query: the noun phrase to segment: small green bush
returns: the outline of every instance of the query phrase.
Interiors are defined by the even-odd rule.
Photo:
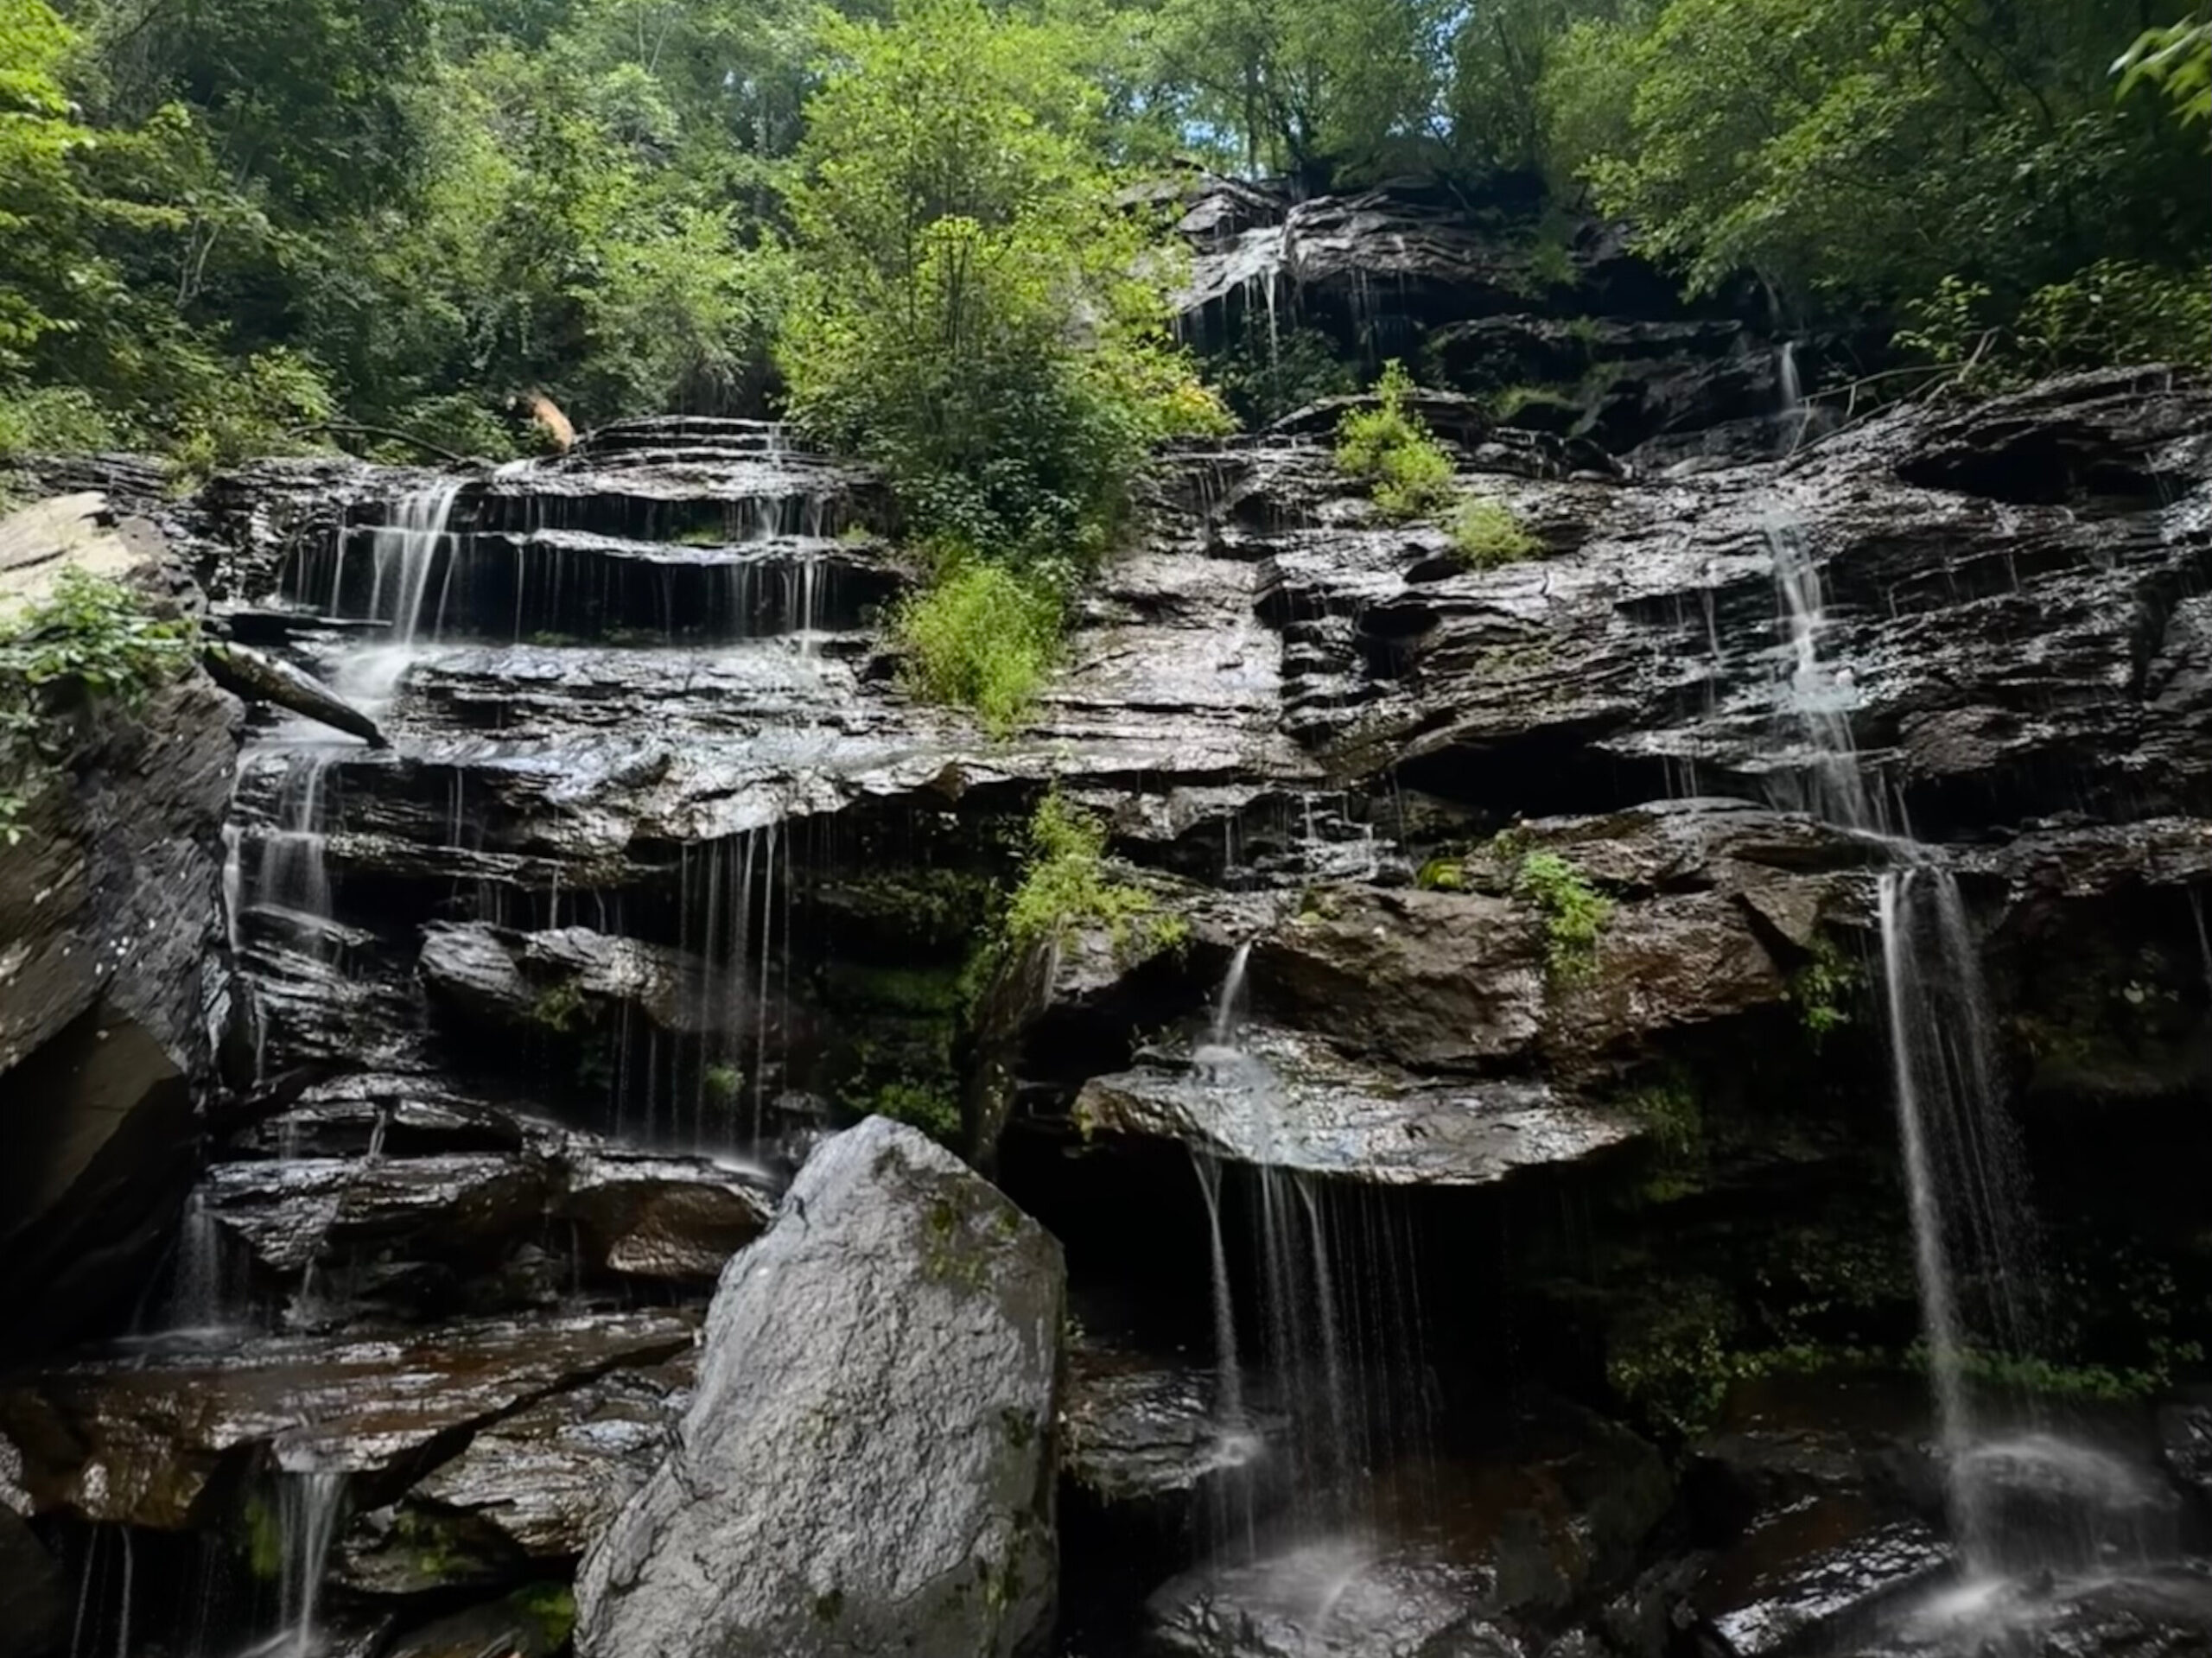
[[[1414,386],[1402,362],[1394,359],[1386,365],[1376,387],[1377,407],[1347,411],[1339,422],[1335,459],[1341,472],[1370,485],[1376,505],[1390,518],[1410,519],[1439,511],[1450,500],[1452,462],[1418,416],[1405,409],[1405,400]]]
[[[1811,961],[1791,975],[1788,986],[1802,1024],[1816,1049],[1833,1031],[1850,1022],[1847,1003],[1859,988],[1863,976],[1858,966],[1844,958],[1831,942],[1822,938],[1815,944]]]
[[[1041,800],[1028,826],[1023,876],[1009,903],[1004,924],[1007,937],[1017,949],[1064,943],[1077,929],[1095,925],[1104,927],[1117,950],[1128,942],[1131,923],[1148,918],[1147,941],[1160,948],[1176,947],[1187,938],[1187,926],[1179,917],[1156,914],[1154,897],[1140,886],[1109,880],[1105,854],[1106,829],[1101,819],[1070,804],[1054,790]]]
[[[48,596],[11,614],[0,614],[0,841],[15,845],[22,836],[22,817],[45,786],[59,753],[49,726],[46,689],[75,683],[94,699],[132,712],[153,689],[186,670],[195,657],[199,633],[192,619],[156,617],[136,592],[118,581],[73,567],[60,571]]]
[[[864,1113],[884,1115],[906,1124],[950,1147],[958,1144],[963,1127],[960,1103],[949,1091],[902,1077],[882,1083],[861,1102]]]
[[[0,459],[25,454],[92,451],[111,447],[117,441],[113,428],[90,392],[73,387],[39,387],[0,396]]]
[[[1522,856],[1515,876],[1515,891],[1537,905],[1546,918],[1548,973],[1554,984],[1571,984],[1587,979],[1594,969],[1597,941],[1614,909],[1611,900],[1597,892],[1577,866],[1556,854],[1538,849]]]
[[[1534,556],[1542,549],[1542,542],[1528,529],[1510,506],[1490,498],[1473,498],[1464,502],[1453,517],[1450,528],[1451,545],[1459,561],[1471,569],[1490,569]]]
[[[994,734],[1006,735],[1019,725],[1048,674],[1058,651],[1063,607],[1058,592],[1048,581],[980,557],[958,557],[945,563],[932,585],[901,605],[892,632],[906,655],[906,680],[912,692],[930,701],[972,709]]]
[[[135,708],[151,689],[175,677],[192,662],[197,647],[197,626],[188,619],[156,617],[138,594],[114,579],[73,567],[59,572],[48,598],[25,609],[11,624],[0,619],[0,683],[29,690],[68,679],[79,682],[93,693],[129,708]]]
[[[708,1065],[702,1077],[702,1089],[708,1100],[716,1105],[725,1107],[735,1102],[741,1090],[743,1076],[737,1066],[725,1062]]]
[[[567,1034],[585,1013],[585,1001],[580,982],[574,979],[564,979],[539,992],[528,1012],[528,1017],[535,1023],[554,1033]]]

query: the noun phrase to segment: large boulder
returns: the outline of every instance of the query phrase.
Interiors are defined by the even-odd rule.
[[[694,1653],[786,1657],[898,1651],[922,1658],[977,1658],[1033,1651],[1050,1624],[1057,1587],[1053,1447],[1059,1388],[1065,1278],[1058,1243],[953,1157],[912,1129],[876,1117],[823,1143],[798,1175],[771,1230],[726,1268],[709,1315],[697,1391],[674,1451],[587,1555],[576,1586],[580,1658],[686,1658]]]

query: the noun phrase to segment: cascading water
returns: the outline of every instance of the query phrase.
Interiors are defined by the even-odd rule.
[[[1292,1477],[1287,1535],[1298,1543],[1360,1533],[1370,1522],[1369,1485],[1386,1464],[1395,1464],[1402,1482],[1425,1447],[1401,1429],[1414,1414],[1389,1389],[1415,1375],[1417,1319],[1396,1316],[1402,1277],[1395,1236],[1365,1204],[1370,1195],[1340,1191],[1268,1154],[1285,1102],[1281,1084],[1265,1058],[1243,1046],[1250,944],[1236,950],[1221,984],[1206,1041],[1195,1049],[1193,1063],[1243,1119],[1237,1142],[1256,1150],[1236,1188],[1251,1227],[1252,1327],[1259,1335],[1254,1375],[1280,1420]],[[1251,1421],[1227,1222],[1229,1205],[1221,1160],[1195,1147],[1192,1154],[1209,1223],[1217,1368],[1215,1420],[1224,1439],[1247,1433]],[[1343,1268],[1347,1240],[1361,1244],[1370,1270],[1353,1296]],[[1252,1543],[1248,1516],[1243,1543]]]
[[[1850,717],[1859,701],[1853,677],[1847,668],[1834,668],[1823,659],[1821,645],[1828,624],[1823,581],[1801,524],[1787,515],[1776,514],[1765,527],[1779,613],[1786,632],[1785,670],[1777,701],[1800,733],[1805,753],[1803,781],[1777,779],[1778,804],[1809,811],[1828,822],[1853,829],[1886,832],[1879,811],[1870,797],[1853,739]]]
[[[319,747],[289,755],[278,790],[277,825],[264,832],[252,895],[254,902],[322,921],[331,915],[331,895],[326,863],[325,781],[337,751]]]
[[[448,522],[461,485],[457,479],[403,497],[395,506],[391,523],[373,530],[372,550],[373,572],[370,614],[391,621],[391,642],[402,647],[411,646],[421,634],[431,581],[447,543]],[[435,638],[442,626],[445,597],[451,588],[452,568],[448,560],[443,573],[437,607],[430,614],[429,638]]]
[[[2050,1432],[2028,1401],[1993,1408],[1993,1390],[1975,1374],[1986,1361],[2032,1353],[2040,1318],[2032,1219],[2024,1164],[1998,1085],[1992,1015],[1975,937],[1958,880],[1934,849],[1891,839],[1904,861],[1879,877],[1878,908],[1891,1077],[1948,1517],[1967,1581],[1929,1612],[1938,1622],[1981,1623],[2006,1616],[2017,1582],[2048,1582],[2053,1573],[2145,1562],[2167,1529],[2149,1483],[2120,1458]],[[1867,787],[1850,728],[1857,696],[1848,669],[1831,670],[1821,652],[1827,622],[1820,573],[1798,526],[1779,519],[1769,530],[1779,611],[1787,626],[1789,669],[1783,699],[1799,727],[1808,757],[1802,804],[1835,825],[1888,839],[1884,815]]]
[[[281,1550],[281,1630],[277,1640],[256,1650],[270,1658],[313,1658],[319,1648],[317,1615],[323,1578],[345,1506],[346,1479],[343,1471],[313,1467],[281,1472],[276,1505]]]

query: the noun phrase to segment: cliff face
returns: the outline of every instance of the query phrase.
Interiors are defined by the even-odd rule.
[[[1382,1541],[1306,1565],[1354,1585],[1319,1651],[1536,1651],[1555,1640],[1654,1658],[1698,1629],[1764,1652],[1944,1558],[1910,1384],[1806,1401],[1777,1371],[1903,1373],[1918,1324],[1892,1121],[1879,947],[1884,875],[1923,868],[1957,892],[2003,1096],[2027,1128],[2051,1260],[2050,1369],[2171,1391],[2212,1330],[2185,1157],[2212,1060],[2202,902],[2212,873],[2212,383],[2165,369],[2080,376],[1975,408],[1907,410],[1840,429],[1781,399],[1780,354],[1732,319],[1682,316],[1594,226],[1558,294],[1437,209],[1373,201],[1224,206],[1204,225],[1192,328],[1268,293],[1287,317],[1412,330],[1473,394],[1422,401],[1468,494],[1510,508],[1539,546],[1495,569],[1465,567],[1439,526],[1387,524],[1332,461],[1332,409],[1160,461],[1133,548],[1103,572],[1033,722],[1005,742],[903,696],[877,623],[909,582],[873,479],[745,422],[638,421],[531,467],[445,477],[319,461],[251,467],[162,511],[228,635],[305,668],[375,715],[385,748],[258,716],[224,819],[232,720],[196,677],[87,745],[0,869],[8,1103],[0,1130],[104,1117],[102,1144],[7,1161],[56,1193],[8,1242],[17,1328],[46,1335],[171,1325],[168,1343],[28,1370],[0,1394],[10,1500],[79,1566],[107,1521],[160,1560],[176,1534],[204,1533],[241,1556],[200,1617],[266,1629],[254,1570],[333,1582],[302,1622],[396,1652],[559,1644],[558,1585],[660,1455],[691,1388],[690,1331],[725,1261],[766,1225],[781,1182],[824,1127],[889,1110],[956,1138],[1064,1242],[1080,1328],[1063,1406],[1062,1637],[1067,1651],[1263,1652],[1324,1638],[1266,1555],[1186,1574],[1224,1537],[1316,1534],[1325,1496],[1358,1485]],[[1138,924],[1084,928],[977,989],[961,981],[1022,822],[1048,784],[1108,823],[1115,879],[1145,893]],[[179,1229],[193,1090],[212,1086],[211,1030],[223,1037],[219,1130]],[[268,1559],[252,1515],[321,1493],[323,1521]],[[1548,377],[1575,416],[1516,424],[1495,391]],[[168,1565],[140,1578],[138,1623],[191,1592]]]
[[[143,707],[125,712],[92,701],[54,708],[46,729],[54,756],[17,785],[28,797],[0,851],[0,1149],[6,1194],[0,1200],[0,1312],[19,1351],[99,1329],[117,1304],[141,1293],[176,1222],[200,1131],[195,1108],[213,1084],[211,1032],[223,1023],[225,984],[215,954],[222,936],[221,835],[240,731],[237,707],[195,670],[155,689]],[[99,495],[60,497],[0,522],[0,581],[10,600],[36,599],[65,566],[95,570],[129,582],[171,614],[198,607],[200,595],[150,523],[116,518]]]

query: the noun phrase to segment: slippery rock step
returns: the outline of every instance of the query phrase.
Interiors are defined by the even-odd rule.
[[[784,532],[754,536],[718,522],[683,530],[677,539],[652,540],[571,529],[455,530],[407,545],[376,526],[347,530],[339,551],[302,559],[289,588],[295,600],[336,617],[384,618],[403,630],[410,625],[398,609],[412,599],[416,638],[680,643],[855,628],[897,597],[906,579],[868,538]]]
[[[678,1312],[649,1312],[455,1322],[404,1339],[276,1337],[248,1342],[227,1355],[137,1353],[58,1367],[0,1388],[0,1436],[21,1462],[16,1482],[35,1513],[66,1511],[86,1520],[173,1530],[195,1523],[194,1505],[227,1458],[265,1448],[285,1467],[347,1472],[372,1496],[380,1481],[404,1481],[449,1436],[621,1365],[655,1364],[685,1350],[693,1342],[693,1320]]]
[[[1632,1120],[1567,1102],[1541,1081],[1426,1083],[1383,1069],[1348,1064],[1313,1041],[1281,1031],[1246,1032],[1236,1049],[1202,1048],[1180,1065],[1160,1064],[1090,1080],[1077,1096],[1071,1116],[1087,1137],[1125,1135],[1174,1140],[1213,1158],[1378,1185],[1477,1185],[1497,1181],[1518,1169],[1582,1160],[1633,1138],[1641,1131]]]

